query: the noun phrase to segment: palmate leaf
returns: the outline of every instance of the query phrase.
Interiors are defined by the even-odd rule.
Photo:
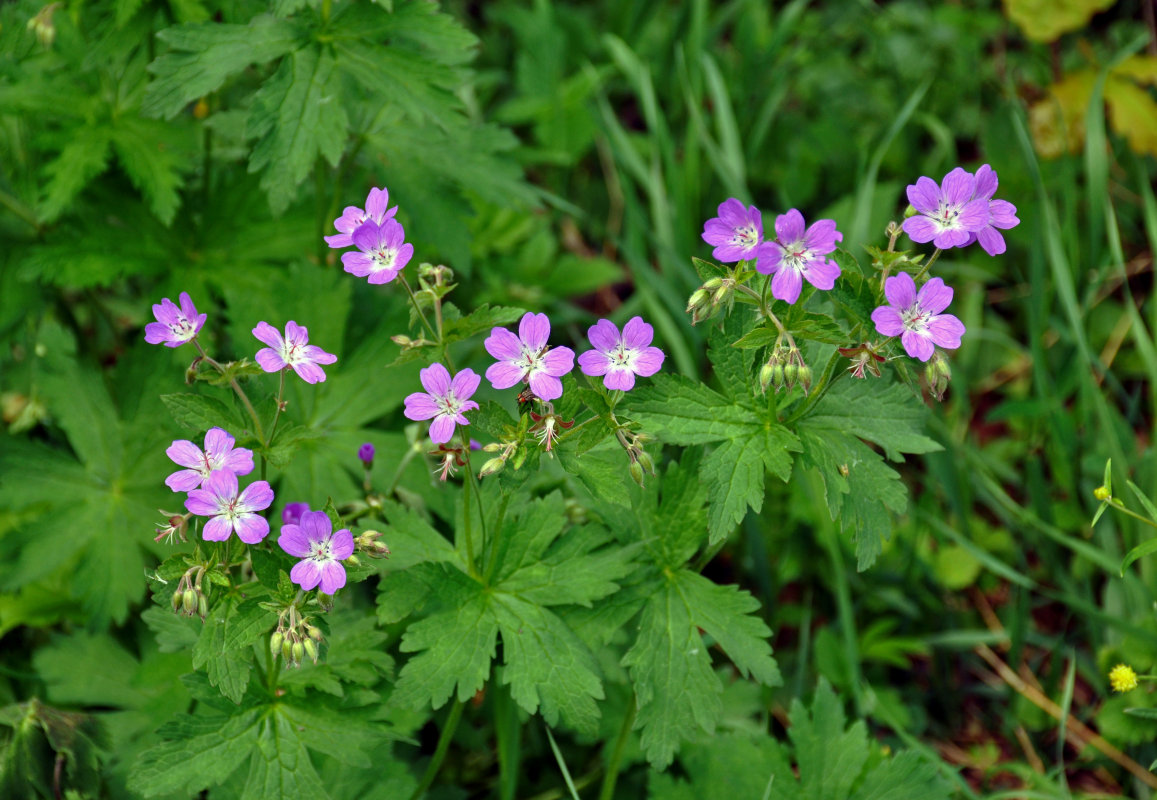
[[[256,17],[247,25],[206,22],[173,26],[160,32],[157,36],[171,48],[170,52],[157,58],[148,68],[156,77],[147,88],[141,111],[144,115],[172,118],[191,102],[218,89],[232,75],[253,64],[262,64],[290,52],[298,43],[302,32],[295,23],[263,15]]]
[[[77,129],[76,134],[63,148],[55,159],[46,166],[45,171],[48,179],[38,215],[43,222],[51,222],[57,219],[91,180],[107,169],[110,150],[111,133],[108,128],[101,126],[88,127],[82,126]]]
[[[255,95],[247,125],[247,135],[258,139],[250,157],[249,172],[264,171],[261,182],[275,214],[281,214],[296,196],[296,187],[308,176],[319,154],[336,166],[346,143],[348,131],[348,119],[345,109],[335,96],[333,56],[318,47],[306,47],[294,51],[282,61],[277,71]]]
[[[775,419],[773,414],[746,398],[730,400],[700,383],[681,376],[659,374],[654,377],[651,384],[635,392],[628,413],[648,430],[657,430],[668,443],[687,445],[721,442],[704,460],[701,477],[708,490],[710,539],[713,543],[724,538],[743,517],[749,507],[758,510],[762,507],[765,472],[770,472],[785,481],[791,476],[792,452],[801,450],[798,438]],[[742,366],[738,361],[726,368],[720,375],[741,376]],[[747,351],[732,349],[740,358]]]
[[[183,183],[182,168],[187,162],[176,146],[173,126],[154,120],[126,115],[118,120],[111,132],[112,145],[119,162],[135,187],[142,193],[149,208],[166,226],[172,223],[180,204],[179,190]]]
[[[641,744],[646,757],[656,769],[668,766],[682,741],[699,739],[713,733],[722,709],[720,696],[723,687],[713,668],[699,628],[711,635],[744,674],[750,674],[765,685],[777,685],[781,679],[766,638],[771,634],[761,620],[748,614],[759,606],[748,593],[733,587],[719,586],[687,569],[667,574],[653,590],[643,610],[637,639],[622,661],[629,670],[639,703],[636,727],[642,729]]]

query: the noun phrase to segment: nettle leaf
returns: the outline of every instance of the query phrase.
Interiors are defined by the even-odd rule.
[[[682,445],[722,443],[706,456],[700,476],[708,488],[710,540],[719,542],[742,520],[749,507],[757,511],[761,510],[764,493],[764,473],[770,472],[785,481],[791,476],[792,453],[802,449],[798,438],[775,419],[774,414],[746,397],[732,402],[700,383],[684,377],[660,374],[655,376],[650,385],[636,391],[628,412],[648,430],[657,429],[666,441]],[[727,367],[732,380],[740,380],[742,365],[736,362]],[[733,353],[749,357],[749,352],[728,348]]]
[[[206,22],[173,26],[158,33],[158,38],[170,46],[171,52],[157,58],[148,68],[157,77],[147,88],[141,110],[144,115],[172,118],[188,104],[220,88],[229,77],[251,65],[265,63],[289,52],[297,45],[301,34],[299,26],[291,22],[263,15],[256,17],[247,25]]]
[[[296,187],[310,174],[319,153],[335,166],[339,161],[347,139],[349,122],[344,106],[334,99],[334,59],[327,49],[307,47],[295,51],[282,61],[277,71],[254,96],[247,125],[247,137],[258,138],[249,161],[249,172],[265,171],[260,181],[275,214],[282,213],[296,196]]]
[[[722,709],[720,697],[723,687],[713,668],[699,629],[710,634],[744,674],[749,674],[766,685],[777,685],[781,679],[767,640],[770,632],[760,619],[750,615],[759,605],[748,593],[733,587],[719,586],[696,573],[685,569],[668,573],[652,591],[641,616],[638,637],[621,662],[629,669],[638,700],[636,727],[642,729],[641,746],[652,766],[662,769],[670,763],[681,742],[713,734]]]
[[[794,746],[799,781],[788,764],[780,765],[771,784],[770,800],[946,800],[954,795],[951,788],[938,774],[938,765],[911,751],[905,751],[892,758],[882,757],[878,745],[869,739],[865,723],[859,720],[848,728],[842,705],[826,680],[821,679],[810,711],[797,699],[792,704],[788,734]]]

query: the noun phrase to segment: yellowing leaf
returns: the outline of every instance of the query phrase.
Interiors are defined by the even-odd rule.
[[[1137,83],[1157,86],[1157,56],[1145,55],[1135,55],[1125,60],[1113,70],[1113,75],[1124,78],[1128,78]]]
[[[1068,75],[1061,81],[1049,87],[1047,96],[1030,106],[1029,119],[1031,132],[1036,150],[1043,158],[1056,158],[1067,152],[1076,153],[1083,147],[1085,135],[1084,118],[1096,78],[1095,70],[1087,69]]]
[[[1008,17],[1019,26],[1029,39],[1039,42],[1052,42],[1065,33],[1081,29],[1086,25],[1095,13],[1106,9],[1114,4],[1116,0],[1004,0],[1005,11]]]
[[[1127,139],[1131,149],[1136,153],[1157,155],[1157,104],[1149,91],[1127,80],[1116,77],[1115,73],[1106,81],[1105,96],[1108,106],[1109,118],[1114,131]]]

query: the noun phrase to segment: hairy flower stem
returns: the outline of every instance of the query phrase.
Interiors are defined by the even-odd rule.
[[[257,414],[247,395],[235,378],[230,378],[230,384],[246,409],[254,425],[255,431],[259,440],[265,441],[263,429]],[[196,337],[192,341],[203,359],[221,374],[225,374],[224,367],[208,355]]]
[[[413,306],[427,332],[436,343],[441,346],[441,338],[438,333],[431,325],[425,313],[420,306],[414,293],[403,275],[399,273],[398,277],[406,291]]]
[[[463,458],[466,462],[465,469],[468,477],[463,483],[467,496],[463,508],[468,562],[470,574],[475,577],[479,577],[474,555],[471,516],[469,508],[471,494],[473,495],[478,512],[482,538],[482,553],[485,554],[487,543],[487,535],[485,519],[481,498],[480,488],[477,477],[470,462],[470,441],[465,429],[460,429],[460,435],[463,451]]]
[[[918,282],[929,270],[941,254],[942,250],[938,247],[929,259],[914,277],[914,281]]]
[[[604,776],[597,800],[613,800],[616,783],[621,767],[624,750],[635,721],[637,709],[637,699],[635,693],[632,691],[628,704],[626,713],[613,749],[606,763]]]
[[[288,367],[279,371],[280,379],[275,411],[268,438],[263,442],[267,448],[272,443],[277,427],[282,408],[285,385],[285,374]]]
[[[434,754],[420,783],[411,796],[409,800],[418,800],[423,797],[435,779],[444,760],[464,709],[464,702],[460,699],[456,698],[445,721]]]

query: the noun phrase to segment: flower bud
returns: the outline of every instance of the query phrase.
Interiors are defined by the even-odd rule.
[[[653,475],[655,474],[654,464],[652,459],[649,454],[643,451],[639,451],[637,456],[638,462],[646,473]]]
[[[800,385],[801,385],[805,392],[809,390],[812,380],[812,370],[806,365],[801,365],[798,370],[798,374],[797,378]]]
[[[640,487],[644,487],[644,473],[643,468],[638,461],[632,461],[629,467],[629,471],[632,478]]]
[[[295,665],[300,664],[305,652],[305,648],[303,642],[298,641],[291,644],[291,662]]]
[[[317,647],[314,641],[310,639],[306,639],[302,644],[305,652],[315,664],[317,663],[318,655]]]
[[[320,607],[327,612],[333,611],[334,603],[334,597],[319,591],[317,596]]]
[[[481,478],[498,473],[505,467],[505,459],[495,457],[489,460],[485,463],[480,471],[479,476]]]
[[[713,292],[723,285],[723,279],[719,277],[713,277],[704,282],[702,289],[703,289],[709,292]]]
[[[783,366],[783,373],[785,382],[787,387],[790,388],[794,386],[797,380],[799,372],[799,366],[794,363],[789,363]]]
[[[766,393],[767,390],[772,381],[775,371],[775,365],[767,363],[761,367],[759,375],[759,381],[762,393]]]
[[[290,662],[292,654],[292,644],[287,637],[281,644],[281,655],[288,664]]]
[[[398,334],[400,335],[394,335],[390,337],[391,341],[403,348],[408,348],[413,345],[413,341],[409,336]]]
[[[696,289],[689,298],[686,309],[686,313],[692,313],[705,305],[709,302],[710,294],[703,289]]]
[[[1107,487],[1102,485],[1096,488],[1093,493],[1095,498],[1100,501],[1106,501],[1111,498],[1111,494]]]
[[[365,443],[358,449],[358,457],[362,462],[367,470],[371,469],[373,465],[375,450],[373,443]]]
[[[206,597],[202,594],[197,597],[197,612],[199,617],[203,620],[205,619],[208,613],[208,602]]]
[[[321,642],[323,637],[321,630],[318,627],[310,625],[306,629],[307,634],[310,639],[316,642]]]
[[[179,591],[174,591],[171,600],[172,611],[175,613],[179,612],[182,604],[183,592]]]
[[[494,443],[489,443],[481,448],[483,452],[489,453],[493,453],[498,452],[504,449],[504,444],[497,442],[492,442]]]
[[[191,616],[196,612],[198,604],[196,591],[187,588],[182,595],[182,607],[185,614]]]
[[[731,287],[725,284],[720,287],[714,294],[712,298],[712,304],[716,305],[720,305],[728,299],[731,293]]]
[[[777,391],[785,385],[786,379],[784,365],[779,363],[773,364],[771,382]]]
[[[273,633],[270,638],[270,652],[276,657],[281,652],[284,639],[284,634],[279,630]]]
[[[910,203],[906,208],[904,212],[904,218],[906,219],[916,215],[918,213],[916,209]]]

